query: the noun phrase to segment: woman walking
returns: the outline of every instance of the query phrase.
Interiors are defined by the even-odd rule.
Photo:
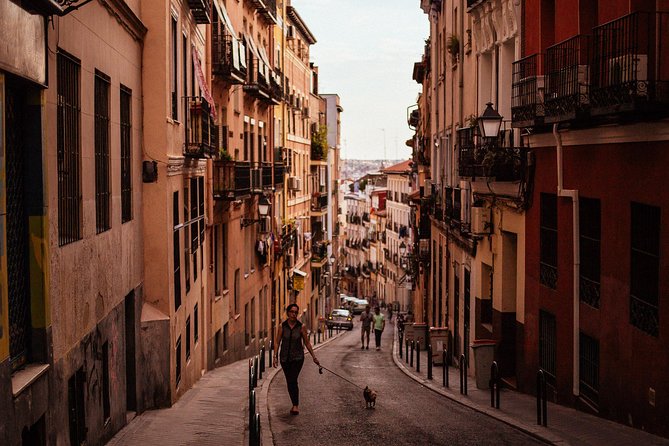
[[[304,363],[304,346],[306,346],[315,364],[320,365],[311,346],[306,328],[297,318],[299,312],[299,308],[297,304],[289,304],[286,308],[287,319],[278,327],[276,335],[276,341],[274,349],[274,366],[278,367],[279,358],[286,379],[288,391],[292,402],[291,415],[295,415],[299,414],[299,396],[298,377]]]

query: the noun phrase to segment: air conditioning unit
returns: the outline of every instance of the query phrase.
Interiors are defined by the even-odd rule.
[[[252,168],[250,171],[250,189],[252,193],[262,193],[262,177],[260,168]]]
[[[269,216],[263,216],[265,217],[260,217],[259,226],[259,231],[262,233],[270,233],[271,231],[271,226],[272,218]]]
[[[302,189],[302,178],[298,177],[289,177],[288,182],[288,188],[291,190],[297,191],[301,191]]]
[[[289,25],[287,29],[287,39],[294,39],[295,37],[295,30],[293,25]]]
[[[623,83],[638,82],[636,86],[637,91],[637,95],[647,95],[647,89],[642,87],[648,79],[648,56],[643,54],[629,54],[609,59],[608,62],[607,85],[618,85]]]
[[[489,234],[491,231],[491,215],[490,208],[480,207],[472,207],[471,232],[474,234]]]
[[[285,255],[285,261],[284,268],[292,268],[294,265],[294,255],[291,253]]]

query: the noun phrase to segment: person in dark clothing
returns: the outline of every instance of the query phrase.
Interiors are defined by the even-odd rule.
[[[299,308],[297,304],[289,304],[286,309],[287,319],[278,327],[275,339],[276,339],[274,350],[274,366],[278,367],[279,359],[286,379],[288,391],[293,405],[290,411],[291,416],[299,414],[299,396],[298,377],[304,362],[304,345],[312,356],[313,361],[316,365],[320,364],[315,355],[309,339],[306,327],[297,319],[299,312]]]

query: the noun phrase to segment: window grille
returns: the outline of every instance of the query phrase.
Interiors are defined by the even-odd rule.
[[[556,320],[554,315],[540,309],[539,330],[539,345],[540,367],[547,375],[547,380],[554,384],[556,377]]]
[[[580,296],[580,300],[594,308],[599,308],[600,304],[600,278],[601,248],[601,223],[600,200],[581,197],[579,201],[580,239],[580,275],[579,280]]]
[[[540,283],[545,286],[552,289],[556,289],[558,272],[557,267],[557,198],[555,194],[541,193],[540,204]]]
[[[179,194],[176,190],[173,194],[173,261],[174,301],[174,307],[175,311],[181,306],[181,282],[180,259],[180,237],[179,230],[181,226],[179,223]]]
[[[598,403],[599,383],[599,341],[583,333],[580,333],[580,346],[579,350],[580,354],[580,380],[579,387],[581,396],[586,398],[596,405]]]
[[[101,233],[110,229],[111,196],[110,177],[110,83],[109,77],[96,70],[95,77],[95,98],[94,102],[95,114],[94,118],[95,124],[95,193],[96,215],[96,233]]]
[[[57,57],[57,161],[58,169],[58,231],[59,247],[81,239],[81,195],[80,146],[81,142],[80,121],[81,110],[80,97],[80,62],[73,57],[59,50]]]
[[[655,337],[659,337],[659,268],[660,246],[660,208],[639,203],[631,203],[631,216],[630,301],[630,323],[641,330]]]

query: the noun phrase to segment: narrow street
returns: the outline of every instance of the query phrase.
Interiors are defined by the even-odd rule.
[[[321,376],[308,355],[300,377],[300,415],[294,416],[289,415],[290,403],[283,373],[279,373],[271,383],[268,399],[271,429],[277,446],[298,444],[311,445],[392,445],[541,444],[536,440],[500,422],[466,408],[433,392],[412,380],[400,371],[393,362],[391,354],[393,325],[388,324],[383,335],[381,352],[375,350],[373,336],[369,350],[360,350],[360,322],[357,321],[352,331],[341,336],[316,352],[321,364],[363,388],[367,385],[378,392],[377,409],[366,410],[361,389],[324,370]]]

